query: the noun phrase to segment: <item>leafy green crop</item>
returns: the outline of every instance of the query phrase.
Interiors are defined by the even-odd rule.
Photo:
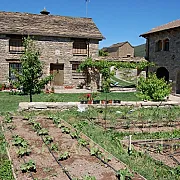
[[[53,143],[53,138],[51,136],[47,135],[46,134],[43,138],[46,145],[51,143],[52,141]]]
[[[117,175],[118,179],[123,180],[125,180],[131,177],[133,177],[133,174],[131,173],[130,172],[127,168],[126,169],[118,170],[116,173],[116,177]]]
[[[93,176],[85,175],[83,178],[83,180],[95,180],[97,179]]]
[[[28,146],[28,142],[21,137],[22,136],[16,135],[11,136],[13,137],[12,144],[16,146],[27,147]]]
[[[65,152],[60,154],[58,160],[62,161],[65,160],[70,157],[69,153],[67,151]]]
[[[79,144],[83,146],[89,145],[88,144],[88,143],[85,139],[79,138],[78,143]]]
[[[11,117],[9,113],[5,116],[4,121],[6,123],[11,123],[13,118],[12,115]]]
[[[57,153],[58,149],[58,144],[56,144],[52,143],[50,147],[50,148],[52,151],[56,151]]]
[[[70,132],[70,136],[74,139],[79,137],[79,133],[76,131],[72,131],[74,132]]]
[[[18,156],[23,157],[21,156],[28,155],[32,152],[31,151],[28,147],[20,147],[17,152]]]
[[[53,117],[53,123],[57,125],[60,124],[61,121],[62,120],[57,117]]]
[[[34,130],[37,130],[35,131],[40,130],[42,129],[42,128],[40,123],[36,122],[34,122],[33,125]]]
[[[33,160],[29,160],[29,161],[21,165],[20,168],[22,171],[23,172],[35,172],[36,170],[36,165],[34,161]]]
[[[70,134],[68,133],[70,133],[70,129],[67,127],[62,127],[61,129],[62,133]]]
[[[43,128],[39,130],[38,129],[37,134],[41,136],[48,135],[48,130],[45,128]]]

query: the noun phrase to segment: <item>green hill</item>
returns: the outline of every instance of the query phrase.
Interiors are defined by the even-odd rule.
[[[134,56],[137,57],[145,57],[146,52],[145,54],[145,48],[146,44],[140,44],[142,45],[134,46]]]

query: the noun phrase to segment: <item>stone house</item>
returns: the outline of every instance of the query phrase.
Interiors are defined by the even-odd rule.
[[[86,77],[81,73],[76,72],[78,65],[88,57],[94,58],[98,56],[98,48],[99,42],[104,38],[99,30],[91,18],[68,17],[66,16],[51,15],[44,9],[40,14],[36,14],[13,12],[0,12],[0,83],[7,82],[15,77],[13,77],[12,69],[17,69],[15,70],[21,71],[20,57],[23,52],[23,47],[22,38],[29,35],[35,39],[35,42],[40,52],[40,59],[43,63],[44,67],[43,71],[45,75],[53,74],[54,76],[53,80],[50,85],[56,86],[77,85],[77,83],[83,81]]]
[[[105,47],[101,49],[105,52],[108,52],[108,55],[111,57],[125,58],[129,58],[134,57],[134,47],[127,41],[125,42],[123,42],[111,45],[110,47]]]
[[[161,78],[164,77],[166,81],[168,81],[172,82],[173,88],[173,92],[179,94],[180,92],[180,20],[177,20],[154,28],[150,30],[150,31],[140,35],[142,37],[146,38],[146,59],[151,62],[154,62],[157,66],[149,69],[149,70],[157,73],[157,77]]]

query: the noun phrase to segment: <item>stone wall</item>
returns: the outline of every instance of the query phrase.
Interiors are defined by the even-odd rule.
[[[109,47],[107,48],[108,54],[110,57],[123,57],[121,58],[126,57],[134,57],[134,48],[128,43],[127,43],[123,44],[123,45],[119,47],[117,46],[113,47]]]
[[[105,108],[105,104],[80,104],[80,102],[20,102],[19,105],[19,111],[27,111],[38,110],[36,111],[43,110],[62,110],[80,106],[84,108],[89,108],[87,107],[91,106],[99,108]],[[171,101],[163,102],[142,102],[144,101],[134,102],[131,101],[127,102],[123,101],[119,104],[113,103],[111,104],[107,104],[107,106],[111,107],[128,106],[140,108],[141,107],[162,107],[175,106],[180,105],[180,103],[178,102]]]
[[[134,57],[134,49],[129,43],[125,43],[123,46],[119,47],[118,53],[118,57],[129,57],[127,56],[131,57]]]
[[[160,32],[154,33],[149,35],[149,55],[148,59],[150,62],[154,62],[157,66],[153,68],[150,68],[150,71],[152,71],[156,72],[157,68],[160,67],[165,67],[169,72],[169,78],[172,82],[174,86],[173,85],[173,90],[175,93],[177,88],[176,85],[180,80],[177,76],[178,72],[180,72],[180,29],[175,29],[177,30],[171,30]],[[169,51],[160,51],[156,52],[155,47],[156,49],[156,43],[158,40],[162,40],[166,39],[167,37],[169,40]],[[147,50],[147,55],[145,56],[148,56],[148,52]]]
[[[44,68],[43,69],[44,75],[49,75],[50,73],[50,65],[51,63],[58,64],[64,64],[64,83],[65,85],[74,84],[74,85],[78,83],[79,79],[73,79],[72,68],[72,63],[70,62],[79,62],[83,61],[88,57],[86,56],[75,56],[72,51],[73,49],[73,42],[71,38],[49,37],[37,36],[39,37],[35,37],[37,46],[39,48],[40,52],[40,59],[43,63]],[[9,53],[9,38],[6,37],[6,35],[1,35],[0,38],[0,50],[1,48],[0,55],[0,83],[8,82],[9,72],[9,62],[17,62],[20,58],[21,54],[13,54]],[[98,55],[98,49],[99,41],[97,40],[90,40],[89,43],[89,56],[93,58],[97,57]],[[84,75],[83,77],[80,73],[81,78],[80,79],[83,80]]]

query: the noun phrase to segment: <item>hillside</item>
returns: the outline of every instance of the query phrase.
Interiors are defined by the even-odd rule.
[[[146,44],[140,44],[142,45],[134,46],[134,56],[137,57],[145,57],[145,48]]]

